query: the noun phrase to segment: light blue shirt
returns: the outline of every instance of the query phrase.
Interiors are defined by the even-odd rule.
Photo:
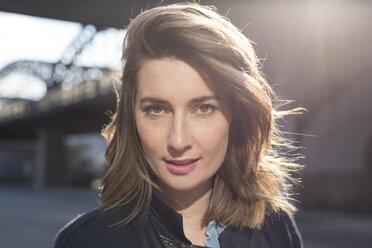
[[[214,221],[210,221],[207,227],[206,233],[207,235],[205,242],[205,244],[208,246],[206,247],[216,248],[220,248],[219,241],[218,239],[220,235],[226,227],[226,225],[220,224],[213,220]]]

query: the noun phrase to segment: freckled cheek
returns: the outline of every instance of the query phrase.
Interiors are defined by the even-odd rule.
[[[221,121],[219,122],[211,122],[207,125],[199,126],[198,128],[194,128],[194,137],[197,142],[201,148],[205,151],[216,152],[225,152],[227,148],[228,143],[229,129],[229,125],[227,121]]]
[[[151,125],[145,122],[137,122],[137,128],[139,136],[141,141],[142,147],[148,159],[151,159],[151,157],[157,154],[160,155],[161,151],[160,150],[166,143],[166,136],[164,132],[164,128],[159,128],[159,127],[155,125]]]

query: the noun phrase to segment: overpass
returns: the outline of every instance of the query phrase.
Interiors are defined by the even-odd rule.
[[[114,110],[115,106],[115,96],[113,86],[116,82],[112,71],[104,70],[100,78],[96,80],[87,80],[75,85],[70,90],[65,90],[60,87],[55,87],[48,90],[46,94],[41,100],[33,102],[29,100],[15,99],[10,100],[0,108],[0,139],[6,147],[8,142],[17,142],[19,146],[24,142],[32,141],[35,147],[35,170],[34,185],[39,186],[46,184],[56,184],[65,183],[64,175],[67,171],[65,163],[66,154],[63,145],[63,138],[68,134],[100,132],[103,126],[108,123],[110,119],[108,112]]]
[[[38,101],[34,101],[22,99],[3,99],[2,107],[0,109],[0,137],[5,138],[35,138],[36,132],[34,131],[42,127],[52,127],[58,129],[63,129],[65,133],[94,132],[98,132],[109,119],[106,111],[114,109],[115,98],[113,86],[115,82],[115,72],[107,69],[101,70],[96,69],[101,75],[99,79],[92,79],[84,81],[74,85],[69,89],[64,89],[61,87],[53,87],[48,89],[44,97]]]
[[[33,180],[34,186],[41,186],[45,184],[60,184],[65,183],[67,170],[66,161],[66,150],[63,144],[64,137],[70,134],[93,133],[99,133],[105,124],[110,121],[109,112],[115,110],[115,100],[114,85],[118,83],[119,73],[109,68],[82,66],[75,64],[75,60],[97,33],[95,26],[87,25],[65,51],[59,62],[49,63],[41,61],[17,61],[8,65],[0,70],[0,80],[7,80],[8,76],[15,74],[22,74],[32,78],[36,78],[45,84],[46,94],[39,100],[0,97],[0,157],[3,168],[11,168],[14,157],[8,158],[12,148],[29,147],[34,153],[31,157],[34,162],[35,170]]]

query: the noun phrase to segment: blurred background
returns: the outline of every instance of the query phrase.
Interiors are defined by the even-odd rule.
[[[125,25],[143,9],[158,5],[160,1],[100,0],[33,0],[1,0],[0,8],[0,248],[30,248],[51,247],[58,230],[76,215],[98,207],[98,185],[107,168],[104,156],[106,143],[100,135],[103,126],[109,122],[109,112],[114,110],[115,100],[114,87],[120,75],[120,57]],[[296,100],[284,108],[303,106],[309,110],[302,115],[287,118],[283,124],[283,131],[301,147],[298,152],[305,156],[300,162],[306,166],[302,173],[302,186],[296,189],[299,209],[296,219],[307,248],[340,247],[372,247],[372,110],[372,2],[359,0],[236,0],[232,1],[210,0],[199,3],[215,5],[221,14],[225,15],[254,42],[258,56],[263,58],[263,70],[281,100]]]

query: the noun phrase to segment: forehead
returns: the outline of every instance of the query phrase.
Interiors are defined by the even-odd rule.
[[[202,96],[214,96],[219,97],[220,93],[215,85],[209,82],[205,81],[198,71],[194,67],[183,61],[172,58],[165,58],[161,59],[148,60],[143,63],[138,72],[137,79],[137,98],[148,97],[156,97],[178,100],[184,100],[190,98]]]

